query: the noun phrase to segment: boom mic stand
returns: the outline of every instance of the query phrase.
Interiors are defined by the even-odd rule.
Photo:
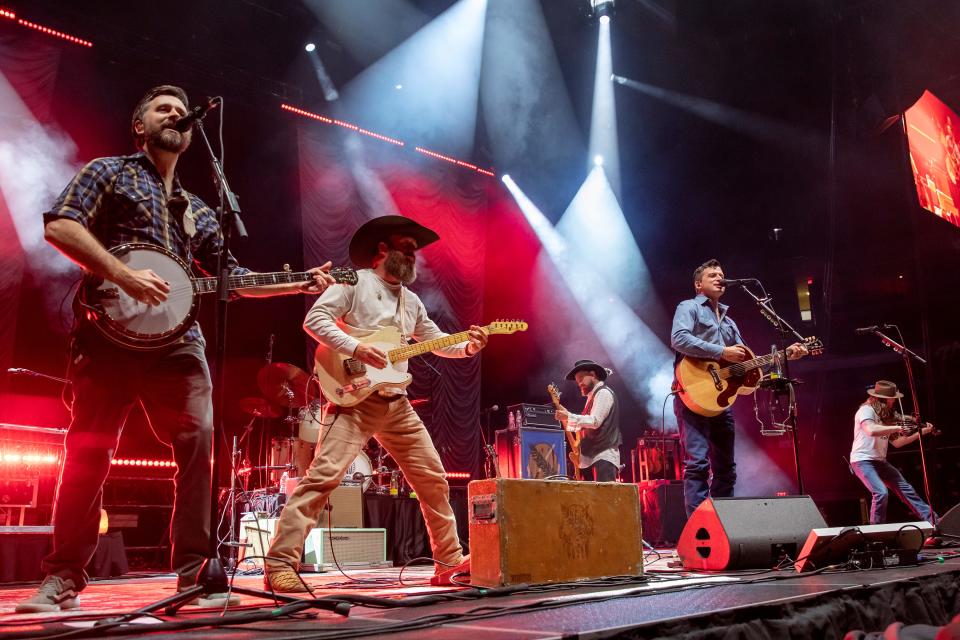
[[[874,327],[869,331],[879,337],[883,344],[902,356],[907,375],[909,389],[913,406],[913,416],[919,428],[917,432],[918,436],[919,449],[921,456],[921,466],[924,484],[924,489],[928,504],[932,506],[932,497],[925,454],[924,437],[922,431],[923,423],[920,419],[920,413],[914,375],[911,360],[915,360],[921,364],[927,364],[926,360],[902,344],[897,342]],[[899,333],[899,328],[894,325],[885,326],[896,328]],[[904,341],[901,334],[901,341]]]
[[[230,585],[224,565],[219,555],[219,541],[217,533],[218,497],[216,489],[219,482],[221,442],[219,435],[224,433],[223,416],[227,304],[229,300],[229,249],[233,230],[242,238],[248,237],[241,219],[238,199],[229,186],[221,165],[211,145],[201,120],[197,118],[195,127],[209,155],[215,183],[219,190],[220,200],[218,215],[222,238],[218,262],[217,311],[215,329],[215,350],[213,392],[214,428],[212,447],[212,465],[210,491],[208,555],[201,568],[193,587],[138,609],[133,613],[151,613],[161,610],[172,616],[183,606],[199,597],[230,592],[260,597],[269,601],[302,602],[301,598],[250,588]],[[341,602],[315,599],[310,601],[312,606],[346,615],[350,608]]]
[[[744,292],[754,300],[763,316],[767,319],[780,334],[781,350],[784,350],[784,358],[775,360],[782,363],[783,372],[782,383],[789,394],[789,402],[788,415],[786,423],[790,425],[798,491],[802,495],[804,491],[801,467],[798,431],[798,418],[794,386],[796,382],[790,378],[788,359],[785,352],[787,336],[791,334],[801,343],[805,339],[784,319],[775,312],[771,304],[772,297],[767,294],[760,280],[750,280],[757,284],[761,290],[762,296],[756,295],[745,286],[741,287]]]

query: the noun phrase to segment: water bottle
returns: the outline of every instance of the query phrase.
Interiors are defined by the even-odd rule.
[[[516,422],[514,417],[514,413],[510,410],[508,413],[508,430],[514,430],[516,427]]]
[[[289,477],[289,473],[286,471],[284,471],[281,476],[279,480],[279,493],[286,494],[287,481]]]
[[[399,497],[399,485],[398,472],[394,470],[391,474],[389,494],[394,497]]]

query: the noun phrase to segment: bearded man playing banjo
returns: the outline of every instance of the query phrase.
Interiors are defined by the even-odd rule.
[[[90,325],[89,313],[78,313],[78,326],[73,336],[69,376],[73,383],[74,400],[54,513],[53,551],[42,561],[46,576],[36,594],[16,607],[18,612],[47,612],[79,607],[78,594],[88,582],[84,569],[96,551],[103,484],[125,420],[135,402],[140,402],[156,435],[172,448],[176,464],[174,512],[172,518],[172,562],[181,591],[193,585],[208,548],[212,430],[212,385],[199,325],[190,316],[170,344],[138,351],[125,348]],[[193,294],[189,279],[180,292],[153,269],[132,268],[110,251],[129,243],[153,246],[209,274],[215,273],[222,237],[215,213],[194,195],[183,189],[175,173],[176,162],[191,142],[192,130],[179,131],[174,125],[188,114],[188,98],[181,88],[164,84],[147,92],[134,109],[130,129],[140,151],[134,155],[94,159],[79,171],[44,217],[46,239],[90,274],[113,284],[114,298],[125,296],[130,308],[149,309],[175,303],[175,298]],[[237,288],[238,295],[259,297],[298,293],[322,293],[332,281],[328,263],[303,274],[301,281],[277,280],[285,284]],[[250,273],[229,256],[230,278]],[[216,595],[194,602],[203,605],[217,604]],[[94,307],[81,305],[82,310],[90,313]]]

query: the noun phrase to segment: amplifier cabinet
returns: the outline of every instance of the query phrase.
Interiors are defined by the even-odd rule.
[[[562,426],[555,417],[555,409],[552,404],[542,405],[525,403],[521,404],[511,405],[507,407],[508,415],[508,428],[539,427],[561,430]]]
[[[304,546],[303,563],[321,566],[325,568],[334,567],[338,562],[341,567],[348,565],[383,565],[386,561],[386,528],[337,528],[315,527],[308,535]]]
[[[468,487],[468,499],[471,559],[471,584],[490,587],[524,583],[564,582],[621,575],[642,576],[643,558],[638,489],[633,484],[527,480],[498,478],[471,482]]]
[[[495,442],[500,473],[501,477],[512,478],[543,479],[553,476],[567,476],[566,442],[564,432],[552,429],[532,428],[521,428],[512,430],[500,430],[495,433]]]

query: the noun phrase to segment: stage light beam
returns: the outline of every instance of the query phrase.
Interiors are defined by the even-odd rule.
[[[618,200],[621,194],[616,106],[614,88],[609,79],[613,73],[610,23],[608,19],[598,24],[598,39],[589,146],[589,156],[593,164],[598,164],[595,159],[600,158],[610,184]],[[594,167],[588,166],[589,171]]]

